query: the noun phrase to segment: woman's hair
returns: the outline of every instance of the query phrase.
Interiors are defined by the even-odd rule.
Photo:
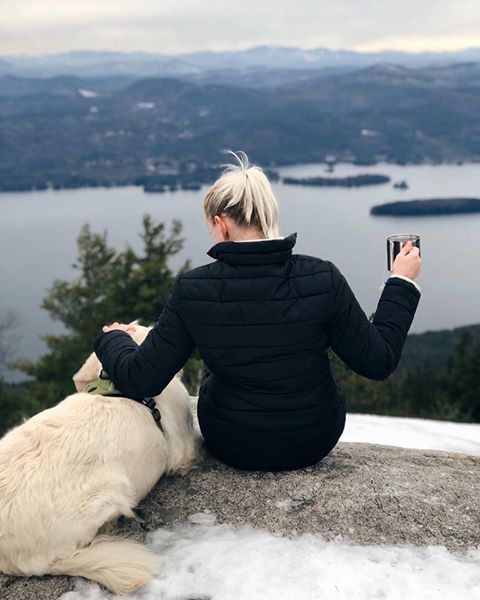
[[[242,151],[235,152],[227,150],[237,158],[239,165],[233,164],[220,165],[226,167],[223,173],[214,183],[208,191],[204,201],[205,216],[213,221],[215,215],[230,216],[238,226],[253,227],[259,230],[266,238],[279,237],[278,220],[278,205],[268,179],[260,167],[249,164],[247,155]]]

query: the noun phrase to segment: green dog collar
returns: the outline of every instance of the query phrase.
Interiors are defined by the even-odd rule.
[[[99,378],[86,385],[83,392],[111,397],[120,397],[130,399],[140,403],[147,407],[150,411],[159,429],[164,433],[164,430],[161,421],[161,415],[159,411],[154,398],[145,398],[141,400],[129,397],[115,387],[106,371],[102,368]]]
[[[121,391],[116,389],[113,383],[104,369],[102,369],[99,378],[87,384],[84,389],[83,392],[101,395],[107,395],[111,396],[115,395],[119,396],[126,397]]]

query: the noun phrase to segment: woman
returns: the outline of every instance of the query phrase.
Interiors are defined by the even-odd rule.
[[[370,379],[385,379],[395,370],[420,298],[420,291],[413,279],[419,274],[420,260],[417,248],[408,243],[396,258],[392,276],[387,279],[372,322],[365,315],[343,275],[332,262],[317,257],[293,253],[297,232],[281,237],[278,227],[278,206],[267,178],[259,167],[249,166],[247,156],[242,152],[234,154],[240,165],[230,165],[208,191],[204,203],[204,215],[214,244],[207,253],[214,261],[177,275],[160,317],[145,341],[139,347],[118,323],[103,328],[104,332],[95,338],[95,352],[117,388],[134,398],[158,395],[185,363],[196,345],[210,374],[199,390],[198,407],[199,425],[207,447],[220,461],[238,468],[274,471],[300,468],[318,462],[334,448],[344,429],[346,412],[345,400],[331,373],[327,351],[330,347],[354,371]]]

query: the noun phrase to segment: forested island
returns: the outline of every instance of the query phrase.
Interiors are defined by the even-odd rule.
[[[145,192],[158,193],[181,190],[200,190],[203,185],[211,185],[222,174],[222,168],[218,166],[210,166],[191,160],[185,161],[173,161],[173,166],[168,166],[164,172],[147,174],[136,176],[132,173],[124,173],[119,177],[106,173],[87,176],[83,174],[66,172],[62,174],[57,174],[53,177],[47,176],[26,179],[11,177],[0,178],[0,191],[12,191],[16,192],[46,190],[75,189],[86,187],[111,187],[132,185],[142,187]],[[280,178],[276,171],[269,169],[262,169],[271,182],[277,182]]]
[[[414,216],[447,215],[480,212],[480,199],[476,198],[443,198],[441,199],[433,199],[401,201],[397,201],[374,206],[370,209],[370,214],[375,215]]]
[[[203,185],[211,185],[221,173],[222,169],[218,167],[205,168],[200,168],[190,169],[188,172],[182,171],[178,173],[145,175],[138,177],[133,180],[134,185],[142,186],[145,192],[156,193],[160,193],[168,191],[175,191],[179,189],[186,190],[200,190]],[[278,173],[272,170],[263,169],[270,181],[278,181],[279,177]]]
[[[359,187],[363,186],[383,184],[390,181],[390,177],[384,175],[372,174],[358,174],[360,175],[341,177],[315,177],[305,178],[285,177],[281,180],[285,184],[324,187]]]

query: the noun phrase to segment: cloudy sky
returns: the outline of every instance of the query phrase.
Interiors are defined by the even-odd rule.
[[[409,51],[432,50],[453,50],[480,45],[480,0],[284,0],[117,0],[0,0],[0,54],[45,54],[77,50],[149,51],[169,54],[201,50],[215,50],[240,49],[262,44],[300,46],[305,48],[326,47],[333,49],[345,48],[365,51],[387,49],[397,49]]]

